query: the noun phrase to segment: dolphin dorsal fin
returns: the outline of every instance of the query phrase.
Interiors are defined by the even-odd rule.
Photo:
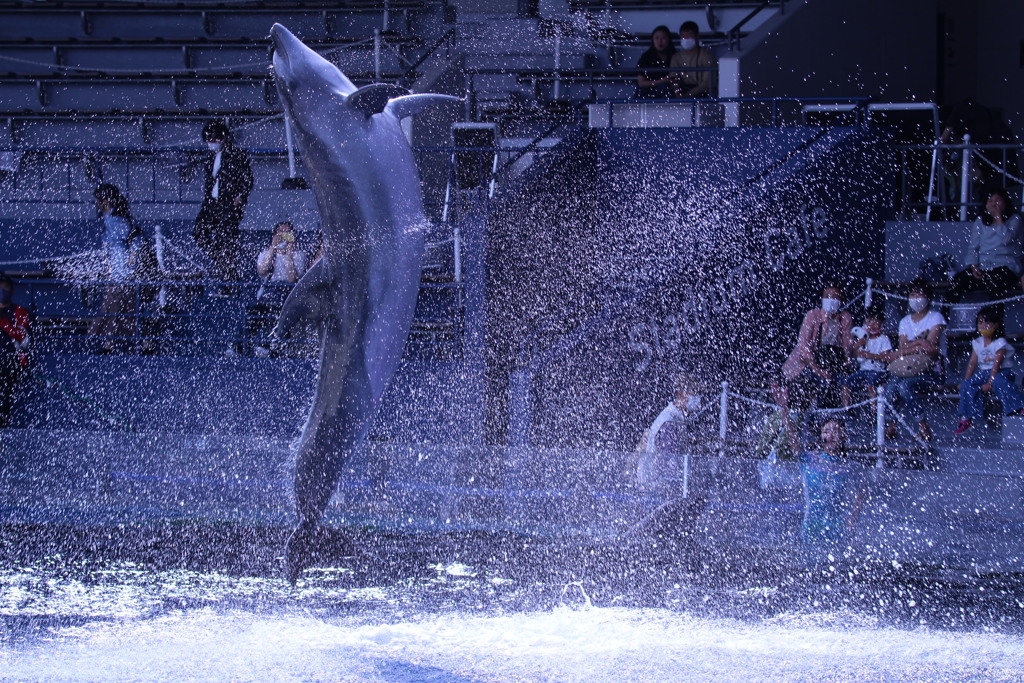
[[[462,98],[449,95],[424,93],[420,94],[404,94],[389,101],[384,109],[399,119],[419,113],[431,106],[448,102],[463,102]]]
[[[368,118],[383,111],[388,104],[390,100],[408,95],[408,90],[399,86],[388,84],[372,84],[360,88],[348,96],[347,101],[348,106],[362,112]]]

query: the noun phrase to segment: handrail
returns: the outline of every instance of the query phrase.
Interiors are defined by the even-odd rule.
[[[938,140],[932,143],[899,144],[896,148],[901,152],[904,190],[903,207],[905,211],[912,206],[924,206],[925,220],[932,220],[933,208],[959,207],[959,221],[968,220],[968,208],[979,206],[984,202],[972,198],[972,162],[974,158],[986,164],[1002,178],[1002,188],[1022,181],[1006,168],[1011,153],[1018,153],[1024,149],[1024,144],[995,143],[975,144],[968,135],[963,143],[943,143]],[[931,160],[928,178],[927,197],[924,202],[910,200],[906,197],[908,181],[911,172],[907,156],[909,152],[930,152]],[[954,172],[960,181],[958,185],[949,187],[953,192],[940,193],[939,190],[945,176],[942,170]],[[941,161],[942,152],[960,152],[959,169],[952,169]],[[985,151],[998,152],[1002,160],[1002,167],[985,155]],[[941,194],[951,197],[950,201],[936,197]]]
[[[744,25],[745,25],[762,11],[766,9],[773,4],[778,4],[780,12],[784,11],[784,0],[765,0],[759,6],[754,8],[751,12],[734,26],[726,32],[729,42],[730,50],[740,50],[740,33]]]
[[[456,28],[452,27],[439,37],[427,49],[416,61],[409,66],[405,73],[400,76],[399,82],[407,82],[412,74],[447,41],[456,34]]]

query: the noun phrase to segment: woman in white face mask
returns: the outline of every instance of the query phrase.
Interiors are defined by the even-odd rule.
[[[851,356],[854,342],[851,332],[852,324],[852,314],[841,310],[843,294],[842,289],[835,285],[828,285],[822,289],[820,307],[812,309],[806,313],[802,322],[796,344],[782,367],[781,395],[786,399],[779,404],[787,410],[792,402],[799,402],[799,409],[806,409],[815,398],[822,399],[823,407],[835,407],[838,403],[838,397],[832,389],[836,376],[841,372]]]
[[[886,387],[885,395],[887,400],[900,407],[901,413],[911,424],[918,423],[918,437],[926,442],[931,440],[932,432],[923,414],[920,398],[922,392],[940,382],[942,366],[940,354],[946,321],[942,314],[930,307],[932,295],[929,285],[923,281],[913,281],[908,294],[910,313],[899,322],[899,344],[897,350],[891,353],[892,357],[889,368],[892,377]],[[886,429],[886,436],[891,439],[896,433],[895,422],[889,422]]]

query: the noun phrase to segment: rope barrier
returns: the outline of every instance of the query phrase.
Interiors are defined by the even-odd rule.
[[[1017,295],[1007,298],[981,302],[967,303],[958,303],[934,302],[935,305],[945,308],[966,309],[972,309],[984,305],[990,305],[1007,303],[1024,300],[1024,295]],[[894,298],[904,301],[909,301],[909,297],[895,293],[887,292],[877,289],[873,289],[872,293]]]
[[[815,414],[820,413],[828,414],[852,411],[859,408],[876,402],[878,398],[870,398],[865,400],[851,405],[847,407],[833,408],[821,408],[807,411]],[[778,404],[761,401],[730,391],[726,393],[730,398],[734,398],[746,403],[776,410],[782,409]]]
[[[39,263],[47,261],[64,261],[76,259],[81,257],[98,255],[106,252],[101,249],[94,249],[80,252],[74,254],[59,256],[40,257],[36,258],[5,261],[0,261],[0,267],[4,267],[12,265],[21,265]]]
[[[981,160],[1005,177],[1017,183],[1024,184],[1024,180],[1013,175],[990,160],[978,150],[972,150],[972,155]]]

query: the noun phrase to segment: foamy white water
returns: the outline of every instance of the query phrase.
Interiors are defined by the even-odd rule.
[[[384,681],[404,683],[416,681],[804,681],[905,681],[1024,680],[1024,638],[991,633],[952,634],[924,629],[908,631],[875,626],[859,616],[794,614],[756,623],[724,619],[699,618],[662,609],[565,608],[542,612],[488,616],[457,614],[417,616],[389,623],[367,624],[363,617],[325,618],[298,611],[275,615],[208,609],[172,612],[149,620],[116,620],[60,629],[48,640],[0,650],[3,681]]]

